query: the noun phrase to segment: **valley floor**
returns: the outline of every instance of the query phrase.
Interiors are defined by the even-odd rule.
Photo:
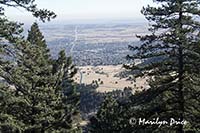
[[[90,66],[78,67],[79,71],[75,77],[75,79],[74,77],[75,82],[83,84],[98,84],[97,92],[109,92],[115,90],[122,90],[126,87],[131,87],[136,89],[133,90],[141,90],[148,87],[146,86],[148,86],[145,78],[138,78],[135,80],[130,76],[122,78],[124,77],[120,76],[127,71],[127,70],[120,65],[112,66],[114,65],[110,65],[106,66]]]

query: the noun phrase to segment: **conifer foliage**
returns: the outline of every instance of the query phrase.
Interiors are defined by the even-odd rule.
[[[106,97],[104,102],[102,103],[101,107],[98,111],[97,115],[94,117],[92,117],[90,121],[91,121],[90,128],[90,132],[94,132],[98,133],[103,132],[119,132],[119,130],[120,126],[118,126],[120,122],[117,116],[120,111],[120,108],[118,108],[119,106],[116,100],[110,96]]]
[[[94,119],[91,119],[91,132],[95,132],[95,128],[99,132],[103,132],[108,129],[111,132],[119,132],[123,133],[132,132],[175,132],[182,133],[186,131],[196,132],[200,131],[200,51],[200,4],[199,0],[154,0],[154,2],[158,4],[154,7],[148,6],[142,9],[142,12],[150,23],[149,34],[142,36],[138,36],[143,44],[129,47],[133,54],[127,56],[128,59],[133,60],[133,63],[128,65],[123,65],[134,73],[135,78],[140,77],[148,78],[149,88],[143,91],[137,93],[130,97],[130,102],[123,104],[125,102],[119,102],[118,105],[113,103],[112,99],[106,101],[101,107]],[[139,124],[139,118],[156,123],[157,117],[161,121],[166,121],[169,123],[159,127],[157,124]],[[179,124],[170,125],[171,118],[175,119]],[[136,120],[134,124],[130,123],[131,117]],[[138,60],[143,61],[140,64],[134,63]],[[182,124],[184,121],[188,121],[186,125]],[[114,115],[114,121],[110,122],[113,117]]]
[[[141,104],[141,111],[146,112],[146,118],[151,119],[158,117],[163,120],[169,120],[172,118],[181,121],[185,120],[189,122],[187,125],[180,124],[169,127],[164,126],[160,129],[149,127],[151,130],[164,131],[169,130],[176,131],[181,133],[189,129],[195,131],[200,130],[200,89],[200,50],[199,52],[200,44],[200,20],[199,22],[200,14],[200,2],[197,0],[155,0],[157,7],[148,6],[141,11],[150,22],[150,25],[149,31],[152,33],[144,36],[138,36],[143,43],[141,46],[130,46],[130,49],[134,51],[134,55],[129,55],[128,58],[133,60],[138,59],[145,63],[138,65],[133,64],[125,67],[138,72],[134,76],[149,77],[149,82],[150,88],[147,92],[142,92],[140,96],[132,99],[134,105]]]
[[[72,63],[71,59],[66,57],[64,51],[61,51],[59,57],[55,60],[51,59],[50,55],[43,36],[36,22],[31,27],[31,29],[28,34],[27,40],[22,40],[17,42],[15,49],[16,53],[14,63],[12,68],[10,63],[7,67],[3,67],[1,75],[7,84],[1,87],[0,94],[1,101],[0,102],[0,120],[1,122],[0,127],[0,131],[7,132],[11,131],[26,132],[74,132],[79,131],[78,122],[79,110],[78,112],[79,100],[79,96],[73,84],[72,78],[77,71]]]
[[[49,21],[57,16],[56,15],[54,12],[53,12],[46,9],[38,9],[37,7],[37,3],[36,5],[35,0],[1,0],[0,3],[1,7],[0,8],[0,15],[4,15],[4,11],[6,6],[16,8],[22,8],[31,13],[32,13],[33,16],[40,19],[41,21],[46,22],[44,21]]]

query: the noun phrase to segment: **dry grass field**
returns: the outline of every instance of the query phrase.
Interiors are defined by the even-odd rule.
[[[107,92],[115,90],[122,90],[126,87],[131,87],[136,89],[133,90],[141,90],[147,87],[148,86],[145,78],[138,78],[134,81],[135,80],[130,79],[130,76],[126,78],[122,78],[118,76],[120,72],[127,71],[121,66],[123,65],[112,66],[114,65],[111,65],[107,66],[89,66],[79,67],[79,72],[75,77],[75,82],[80,83],[80,79],[82,84],[90,84],[95,82],[98,83],[99,87],[97,89],[98,92]],[[82,74],[82,79],[81,77]]]

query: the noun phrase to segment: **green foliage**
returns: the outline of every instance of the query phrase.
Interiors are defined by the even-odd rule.
[[[31,13],[32,13],[33,16],[40,19],[40,20],[44,22],[46,21],[50,21],[50,20],[55,18],[56,17],[55,13],[46,9],[38,9],[36,3],[35,5],[35,0],[1,0],[0,3],[0,53],[14,54],[12,53],[14,52],[10,50],[12,49],[5,44],[10,43],[14,43],[18,41],[18,39],[24,38],[21,35],[21,34],[23,30],[21,26],[23,25],[21,23],[13,22],[8,20],[5,14],[5,7],[22,8]],[[0,57],[0,62],[2,62],[1,59]]]
[[[133,60],[132,65],[125,65],[125,67],[133,72],[135,77],[133,78],[142,77],[148,77],[150,88],[143,91],[135,93],[134,95],[130,97],[130,102],[124,104],[124,101],[117,102],[112,99],[106,99],[104,103],[100,108],[95,117],[91,119],[91,132],[119,132],[123,133],[132,132],[177,132],[182,133],[185,131],[198,132],[200,129],[200,109],[200,63],[200,23],[198,18],[200,17],[200,4],[198,0],[155,0],[155,2],[159,4],[155,7],[148,6],[142,9],[142,13],[145,15],[146,19],[150,21],[150,26],[149,30],[151,33],[144,36],[138,36],[143,44],[137,46],[128,46],[133,51],[133,55],[128,55],[127,58]],[[186,125],[175,125],[171,126],[165,125],[158,127],[158,125],[152,125],[148,124],[144,125],[139,125],[137,122],[134,126],[127,122],[132,118],[144,118],[147,120],[152,120],[157,117],[161,120],[169,121],[171,117],[179,121],[185,120],[189,123]],[[142,64],[136,64],[134,60],[141,60]]]
[[[104,94],[104,100],[101,104],[98,110],[96,115],[91,118],[90,117],[90,122],[88,126],[88,132],[95,133],[102,133],[106,132],[113,133],[128,133],[133,131],[132,127],[129,122],[129,119],[133,116],[135,116],[136,110],[134,113],[133,111],[130,107],[130,104],[129,97],[133,95],[132,94],[129,89],[125,88],[124,91],[118,90],[110,92]]]
[[[39,9],[37,8],[37,4],[35,4],[35,0],[1,0],[0,3],[0,5],[2,5],[0,8],[0,15],[4,15],[5,6],[17,8],[23,8],[27,11],[32,13],[32,15],[36,17],[37,18],[38,18],[44,22],[47,20],[47,21],[51,21],[49,20],[52,19],[56,17],[55,13],[46,9]]]
[[[64,51],[61,51],[59,56],[57,60],[52,60],[49,54],[44,38],[41,33],[37,24],[35,22],[30,29],[27,40],[21,40],[16,42],[14,62],[2,67],[1,77],[3,77],[6,82],[8,87],[1,89],[2,96],[0,97],[4,100],[0,101],[2,108],[0,112],[1,123],[0,130],[3,131],[14,131],[16,130],[22,132],[75,132],[80,130],[78,126],[79,116],[78,105],[79,107],[79,95],[76,91],[72,78],[76,72],[76,68],[72,64],[71,58],[66,58]]]
[[[181,125],[169,127],[158,128],[150,126],[144,127],[158,132],[165,131],[172,131],[183,132],[184,130],[191,129],[194,131],[200,130],[199,122],[200,118],[199,116],[200,112],[199,108],[200,103],[199,99],[200,89],[200,84],[199,80],[200,76],[200,54],[199,50],[200,46],[200,24],[199,20],[194,18],[200,16],[199,9],[200,3],[196,0],[192,1],[188,0],[155,0],[159,3],[158,7],[153,7],[149,6],[143,9],[142,12],[149,21],[152,22],[149,30],[151,34],[144,36],[138,36],[143,43],[141,46],[130,46],[130,49],[134,51],[133,55],[127,57],[133,60],[139,59],[145,63],[137,65],[133,64],[125,67],[138,72],[135,76],[138,77],[149,77],[149,82],[150,88],[148,91],[140,93],[139,96],[132,99],[133,105],[138,106],[140,105],[141,109],[144,113],[144,117],[150,119],[158,117],[164,120],[168,120],[172,118],[188,121],[190,123],[185,126]],[[141,99],[139,101],[135,98]]]
[[[54,13],[45,9],[38,9],[34,0],[1,0],[0,3],[0,109],[0,132],[77,132],[81,130],[78,128],[79,114],[78,108],[79,102],[79,95],[76,91],[72,78],[76,71],[75,67],[72,64],[71,58],[67,58],[64,53],[65,52],[61,50],[59,58],[55,60],[51,59],[50,55],[43,36],[39,29],[38,25],[34,23],[29,31],[27,41],[21,34],[23,31],[22,24],[9,21],[4,13],[6,8],[4,7],[23,8],[27,11],[32,13],[33,16],[44,22],[57,17]]]
[[[91,118],[90,122],[91,122],[90,128],[90,132],[94,132],[99,133],[107,132],[112,133],[121,131],[118,129],[120,128],[119,124],[120,122],[117,116],[119,115],[118,113],[120,112],[120,108],[118,108],[118,104],[117,101],[110,96],[110,97],[105,98],[105,100],[102,104],[100,109],[95,117]]]
[[[55,13],[46,9],[38,9],[36,3],[35,5],[35,0],[1,0],[0,3],[0,55],[1,53],[0,60],[0,66],[6,65],[9,61],[2,60],[6,58],[12,59],[16,57],[15,56],[16,51],[15,46],[16,42],[18,42],[23,39],[23,36],[20,34],[23,32],[22,23],[19,23],[8,20],[7,16],[5,14],[6,7],[21,8],[25,9],[28,12],[32,13],[34,17],[40,18],[39,19],[44,22],[47,21],[49,21],[57,16],[55,14]],[[11,57],[6,57],[8,56],[13,56]]]

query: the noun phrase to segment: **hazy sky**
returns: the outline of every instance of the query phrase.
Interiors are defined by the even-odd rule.
[[[142,7],[152,3],[151,0],[36,0],[36,4],[37,3],[39,8],[45,8],[54,11],[58,16],[55,21],[59,22],[64,21],[72,22],[75,21],[81,21],[106,20],[144,20],[144,16],[139,12],[142,8]],[[26,21],[27,22],[36,20],[31,16],[31,15],[27,13],[22,9],[18,9],[6,8],[6,12],[8,16],[12,19],[22,21],[22,22]]]

